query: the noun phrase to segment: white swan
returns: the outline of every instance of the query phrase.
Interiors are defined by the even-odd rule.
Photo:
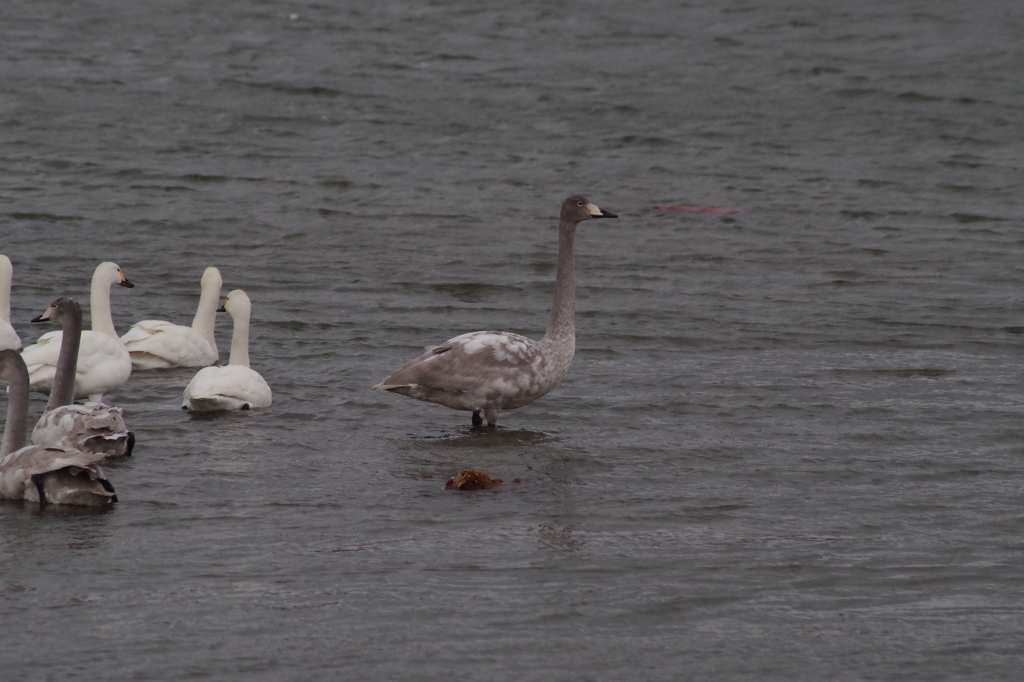
[[[117,498],[113,487],[97,464],[103,455],[64,448],[25,445],[28,408],[29,376],[25,363],[14,349],[0,350],[0,378],[9,381],[7,418],[3,440],[0,446],[0,499],[18,499],[41,504],[58,504],[100,506],[116,502]]]
[[[482,425],[481,411],[490,426],[494,426],[501,410],[521,407],[544,395],[557,386],[570,365],[575,349],[574,309],[575,297],[574,237],[578,222],[593,218],[617,218],[615,214],[602,210],[582,196],[574,195],[564,201],[560,210],[558,258],[553,303],[545,335],[539,342],[508,332],[480,331],[457,336],[414,359],[393,372],[372,389],[384,390],[459,410],[471,411],[473,425]]]
[[[251,302],[243,290],[235,290],[229,293],[221,310],[229,313],[233,320],[233,335],[228,365],[219,367],[204,367],[194,376],[184,391],[182,409],[193,411],[247,410],[251,408],[269,407],[272,403],[272,391],[262,376],[249,367],[248,344]]]
[[[105,262],[96,267],[92,280],[90,301],[92,320],[92,330],[83,331],[79,350],[74,394],[76,398],[86,397],[92,402],[101,402],[103,394],[115,390],[127,381],[131,373],[131,358],[117,334],[112,321],[110,306],[110,286],[115,285],[133,287],[116,263]],[[21,353],[30,373],[30,385],[32,390],[48,394],[52,388],[63,332],[57,331],[45,334],[34,344],[25,348]]]
[[[136,323],[121,338],[131,357],[133,369],[139,370],[175,367],[193,367],[210,366],[218,360],[219,354],[214,336],[215,318],[223,280],[217,267],[207,267],[201,279],[201,294],[199,303],[191,327],[160,320],[146,320]]]
[[[61,324],[63,333],[53,386],[44,412],[32,432],[31,441],[38,445],[55,446],[115,456],[130,455],[135,441],[134,435],[126,427],[121,409],[100,403],[73,404],[76,366],[82,330],[82,313],[78,302],[66,297],[55,300],[43,314],[32,320],[33,323],[51,321]]]
[[[21,347],[22,343],[20,338],[10,322],[10,302],[13,267],[8,256],[0,254],[0,349],[16,349]]]

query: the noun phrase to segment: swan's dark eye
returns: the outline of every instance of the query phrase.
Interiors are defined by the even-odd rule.
[[[584,206],[584,202],[580,201],[578,202],[578,206]]]

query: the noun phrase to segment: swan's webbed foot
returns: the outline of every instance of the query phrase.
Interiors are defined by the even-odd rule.
[[[126,445],[125,449],[124,456],[131,456],[132,454],[136,439],[134,432],[129,431],[126,441]]]
[[[477,410],[472,412],[472,426],[480,426],[484,423],[479,410]]]

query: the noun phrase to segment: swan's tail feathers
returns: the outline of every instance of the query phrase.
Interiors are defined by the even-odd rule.
[[[40,505],[52,504],[84,506],[102,506],[117,502],[117,496],[113,486],[98,466],[94,464],[83,466],[68,466],[44,473],[34,474],[31,478]]]
[[[371,390],[379,390],[395,392],[410,388],[410,384],[389,384],[383,382],[373,386]]]
[[[207,412],[250,409],[249,402],[234,397],[221,395],[204,397],[192,396],[186,399],[182,405],[183,409],[198,412]]]
[[[222,400],[216,397],[205,398],[195,397],[191,397],[185,401],[182,408],[191,411],[215,411],[229,409],[224,405]]]
[[[129,350],[133,369],[145,370],[154,369],[162,369],[174,367],[174,364],[161,357],[154,354],[142,351]]]
[[[82,450],[87,452],[104,453],[106,457],[115,456],[131,456],[135,441],[134,432],[116,434],[101,434],[82,439],[78,444]]]

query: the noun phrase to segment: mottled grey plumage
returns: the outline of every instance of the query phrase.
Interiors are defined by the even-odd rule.
[[[68,448],[112,456],[130,455],[135,438],[126,427],[121,409],[96,402],[79,405],[73,404],[77,361],[82,330],[82,312],[79,304],[71,298],[63,297],[53,302],[43,314],[31,322],[56,322],[62,326],[62,341],[56,365],[53,383],[46,409],[31,433],[32,442],[38,445]]]
[[[0,499],[20,499],[41,504],[59,504],[93,506],[105,505],[118,501],[113,487],[107,480],[97,463],[104,455],[65,448],[25,445],[28,407],[29,376],[25,363],[15,350],[0,350],[0,378],[9,382],[7,414],[3,439],[0,449]]]
[[[563,201],[560,214],[558,260],[552,309],[544,337],[538,342],[510,332],[478,331],[457,336],[403,365],[373,388],[387,391],[473,413],[473,424],[482,424],[481,412],[490,426],[494,425],[501,411],[523,406],[546,394],[558,385],[570,365],[575,349],[575,332],[574,319],[575,297],[574,237],[578,222],[593,218],[615,218],[615,214],[600,209],[582,196],[574,195]]]

